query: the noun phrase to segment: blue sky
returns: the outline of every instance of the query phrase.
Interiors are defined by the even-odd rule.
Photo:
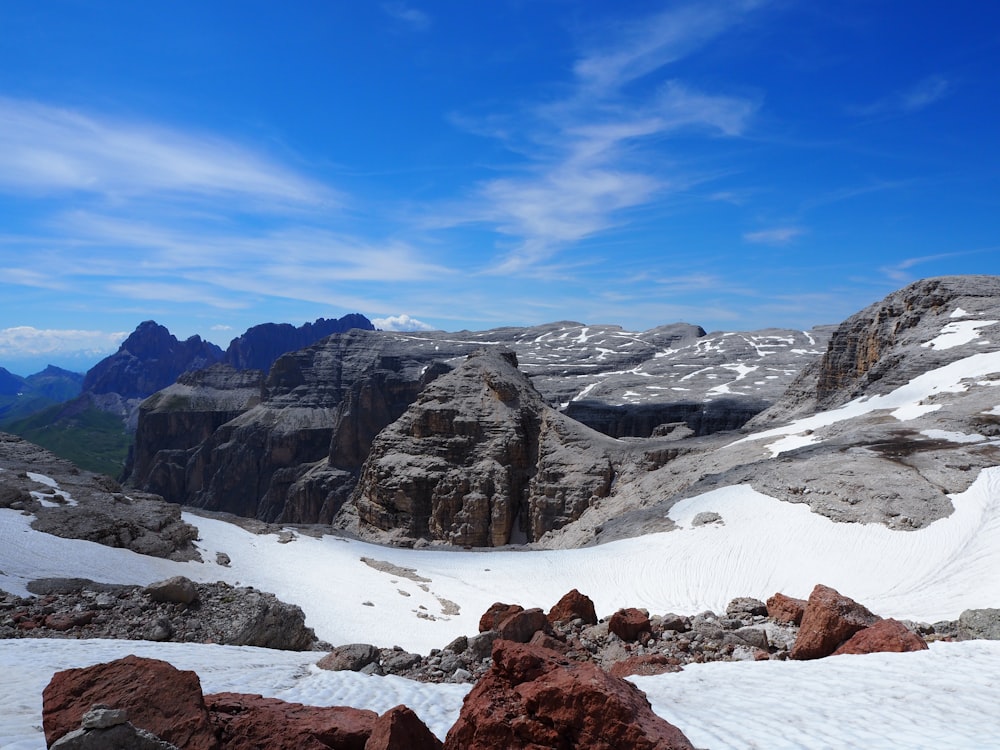
[[[182,338],[197,333],[222,345],[251,325],[363,313],[384,327],[485,328],[569,319],[639,330],[681,320],[719,331],[834,323],[913,279],[951,273],[1000,273],[1000,7],[992,2],[733,0],[726,2],[617,2],[546,0],[344,2],[5,0],[0,10],[0,365],[24,374],[48,362],[84,368],[111,351],[142,320],[154,318]]]

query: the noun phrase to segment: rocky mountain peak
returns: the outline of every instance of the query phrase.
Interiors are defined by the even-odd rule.
[[[366,316],[354,313],[335,319],[320,318],[311,323],[307,322],[298,327],[285,323],[266,323],[252,327],[240,336],[232,340],[225,354],[225,362],[237,369],[258,369],[267,372],[278,358],[285,353],[304,348],[335,333],[344,333],[353,329],[372,331],[376,329]]]

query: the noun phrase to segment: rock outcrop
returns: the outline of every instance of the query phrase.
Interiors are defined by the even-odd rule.
[[[362,532],[368,527],[392,533],[394,538],[427,539],[472,546],[499,546],[514,541],[531,541],[578,518],[592,502],[609,494],[614,470],[613,455],[621,450],[610,440],[551,409],[519,368],[513,351],[482,350],[470,355],[459,367],[430,384],[410,408],[374,440],[353,500]]]
[[[515,750],[519,748],[553,748],[607,750],[618,748],[661,750],[692,748],[691,744],[679,730],[654,714],[643,693],[629,683],[613,677],[591,664],[573,662],[548,649],[498,640],[493,648],[493,666],[466,697],[458,720],[447,735],[444,747],[448,750]]]
[[[889,618],[880,620],[868,627],[857,632],[833,652],[833,656],[847,654],[866,654],[882,652],[893,652],[898,653],[922,650],[926,650],[928,646],[925,640],[919,635],[913,632],[897,620]]]

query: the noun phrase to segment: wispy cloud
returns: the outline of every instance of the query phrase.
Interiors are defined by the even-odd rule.
[[[388,331],[421,331],[434,330],[434,326],[425,323],[404,313],[396,316],[380,317],[373,318],[372,323],[377,328]]]
[[[116,351],[128,334],[127,332],[108,332],[89,330],[55,329],[40,329],[28,326],[0,329],[0,358],[23,358],[53,355],[76,355],[88,357],[107,355]]]
[[[768,229],[744,233],[743,238],[746,242],[757,244],[782,245],[787,244],[804,233],[803,229],[799,227],[777,227]]]
[[[382,10],[393,19],[414,31],[425,31],[431,26],[431,19],[428,14],[404,2],[384,2],[381,6]]]
[[[866,105],[849,107],[849,112],[854,115],[865,117],[871,116],[915,113],[924,109],[947,96],[952,88],[952,83],[946,77],[937,74],[926,77],[915,84],[903,90],[895,92],[881,99]]]
[[[473,129],[500,139],[525,160],[518,173],[488,180],[478,185],[476,203],[441,223],[485,222],[512,239],[505,255],[489,269],[495,273],[531,272],[564,248],[621,222],[626,210],[639,207],[670,193],[684,190],[699,178],[660,160],[651,159],[647,144],[681,134],[703,137],[735,137],[744,134],[761,103],[756,98],[703,92],[677,79],[665,79],[646,93],[629,95],[624,90],[630,82],[661,70],[739,23],[759,2],[715,2],[681,5],[651,18],[639,19],[603,35],[601,41],[585,51],[574,65],[574,79],[565,97],[528,109],[520,126],[496,118]]]
[[[114,199],[154,196],[226,197],[252,202],[255,207],[330,206],[337,201],[337,195],[327,187],[295,173],[259,153],[228,140],[145,123],[126,122],[33,102],[0,97],[0,190],[44,194],[86,193]]]

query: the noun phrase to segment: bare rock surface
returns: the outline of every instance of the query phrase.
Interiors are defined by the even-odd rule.
[[[444,745],[426,726],[413,711],[403,704],[390,709],[376,719],[370,736],[365,745],[364,750],[440,750]]]
[[[963,611],[958,619],[957,628],[957,637],[961,640],[977,639],[992,640],[1000,640],[1000,609],[972,609]]]
[[[108,638],[181,642],[209,642],[230,645],[245,645],[288,650],[317,650],[325,647],[305,624],[304,614],[299,607],[282,602],[273,595],[250,588],[237,588],[221,582],[213,584],[172,583],[168,586],[154,586],[149,590],[136,586],[102,584],[84,579],[44,579],[30,583],[28,589],[37,596],[23,598],[0,593],[0,638]],[[190,602],[182,601],[193,594]]]
[[[109,477],[84,471],[44,449],[13,435],[0,432],[0,505],[34,515],[33,529],[61,537],[83,539],[114,547],[129,549],[140,554],[179,560],[199,559],[193,542],[197,537],[197,529],[182,520],[180,508],[155,495],[137,491],[126,494],[118,483]]]
[[[353,503],[359,518],[358,532],[366,534],[372,529],[389,532],[395,540],[421,538],[477,547],[500,546],[513,541],[532,541],[577,519],[589,505],[610,493],[614,455],[622,451],[613,441],[552,410],[518,367],[515,354],[501,350],[481,350],[469,356],[460,366],[428,385],[414,404],[395,422],[380,433],[363,468]]]
[[[449,732],[444,748],[467,750],[534,748],[650,749],[691,748],[691,744],[678,729],[655,715],[643,693],[629,683],[611,676],[593,665],[573,662],[548,649],[500,640],[493,648],[493,666],[466,697],[459,719]]]

